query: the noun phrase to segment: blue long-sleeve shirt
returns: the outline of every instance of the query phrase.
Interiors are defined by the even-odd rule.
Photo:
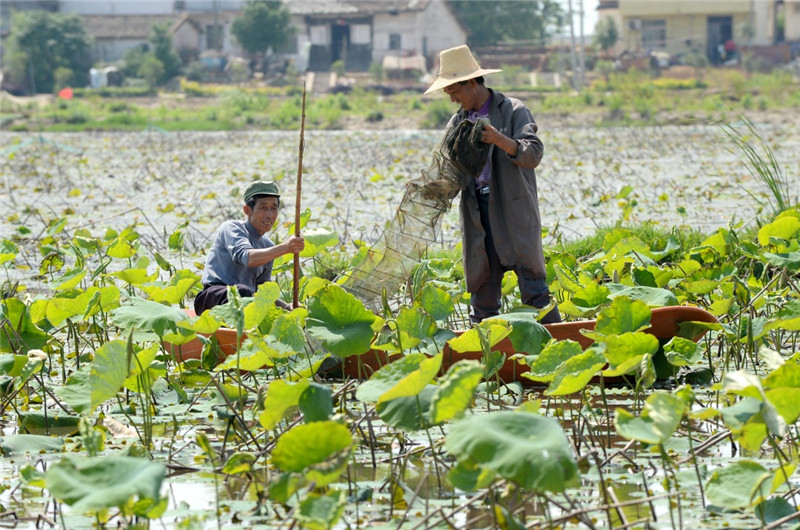
[[[203,286],[214,284],[227,285],[242,284],[251,288],[254,293],[259,285],[270,280],[273,265],[272,261],[258,267],[248,267],[249,252],[253,250],[273,247],[274,243],[267,237],[259,235],[249,222],[240,220],[230,220],[224,222],[219,228],[207,257],[205,268],[202,277]]]

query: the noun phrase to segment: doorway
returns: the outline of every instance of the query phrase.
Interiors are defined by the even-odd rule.
[[[733,27],[732,16],[709,16],[707,24],[707,55],[712,64],[717,65],[723,63],[723,56],[720,52],[720,45],[724,45],[728,40],[732,40],[733,36]]]

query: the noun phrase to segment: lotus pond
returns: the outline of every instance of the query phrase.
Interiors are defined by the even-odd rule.
[[[800,396],[800,290],[800,210],[776,207],[774,197],[751,173],[746,158],[719,126],[547,130],[542,123],[547,160],[538,171],[550,286],[566,319],[597,319],[590,347],[555,339],[518,303],[513,273],[504,281],[505,315],[464,332],[467,301],[459,256],[457,210],[446,218],[438,241],[403,288],[376,314],[334,282],[337,275],[355,265],[392,215],[407,182],[426,167],[442,131],[306,132],[301,307],[288,313],[273,306],[276,298],[291,299],[291,259],[276,263],[275,282],[263,285],[253,299],[239,299],[194,319],[184,312],[197,292],[204,251],[219,221],[241,215],[240,188],[253,178],[274,177],[286,192],[277,240],[292,232],[297,133],[206,133],[0,134],[2,141],[0,359],[0,525],[14,527],[252,528],[257,527],[346,528],[770,528],[797,523]],[[717,316],[718,323],[687,324],[681,332],[706,332],[698,343],[679,336],[661,343],[646,332],[655,307],[680,304],[700,306]],[[787,172],[791,205],[796,204],[798,126],[758,124],[758,130]],[[361,365],[361,379],[343,376],[336,362],[380,351],[400,358],[374,372]],[[511,361],[530,369],[519,381],[503,381],[497,373],[507,356],[494,350],[502,339],[510,339],[517,354]],[[220,362],[213,333],[220,327],[235,329],[240,353]],[[170,348],[200,337],[205,345],[198,359],[176,362]],[[462,360],[441,373],[444,344],[455,351],[482,351],[482,362]],[[565,242],[593,234],[598,226],[605,229],[592,251],[576,255]],[[741,139],[761,145],[746,130]]]

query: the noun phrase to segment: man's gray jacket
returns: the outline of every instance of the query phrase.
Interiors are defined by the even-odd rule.
[[[488,117],[492,125],[501,133],[517,141],[519,146],[516,156],[512,157],[502,150],[493,145],[489,153],[492,163],[489,200],[489,220],[495,247],[502,264],[507,267],[521,266],[530,271],[534,277],[546,277],[541,235],[541,221],[538,204],[537,184],[534,168],[538,166],[543,156],[543,145],[537,134],[538,128],[529,109],[519,100],[507,97],[497,91],[491,91],[492,99]],[[461,191],[460,214],[462,228],[463,258],[468,292],[475,292],[489,277],[489,265],[484,244],[485,232],[481,224],[474,179],[469,179],[468,187]],[[451,118],[448,129],[467,119],[467,112],[462,109]]]

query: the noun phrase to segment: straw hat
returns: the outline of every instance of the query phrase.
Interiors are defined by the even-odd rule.
[[[467,45],[462,45],[457,47],[451,48],[440,52],[440,68],[438,76],[431,86],[426,90],[424,94],[428,94],[436,90],[444,88],[455,83],[479,77],[488,74],[500,72],[500,69],[482,69],[473,56]]]

